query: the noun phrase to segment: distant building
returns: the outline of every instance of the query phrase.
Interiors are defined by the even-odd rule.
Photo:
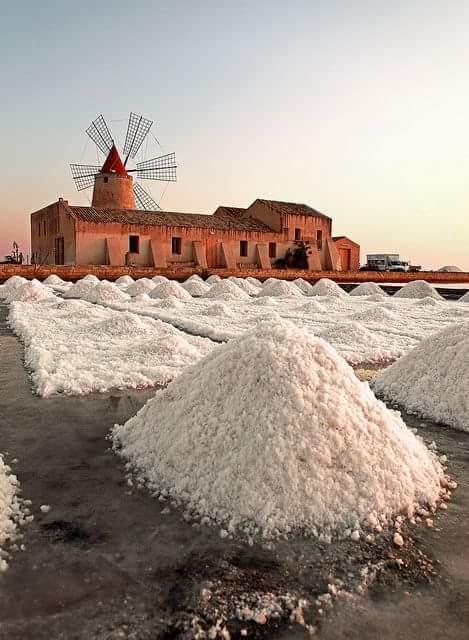
[[[136,206],[131,177],[114,158],[111,165],[120,167],[119,171],[112,170],[108,156],[99,174],[94,177],[93,207],[72,206],[63,198],[31,214],[31,232],[32,262],[41,264],[92,265],[134,265],[166,268],[180,265],[207,268],[233,268],[254,266],[269,269],[290,250],[305,242],[308,248],[308,264],[310,270],[359,270],[360,246],[345,236],[332,237],[332,219],[304,204],[257,199],[247,209],[221,206],[211,215],[140,210]]]

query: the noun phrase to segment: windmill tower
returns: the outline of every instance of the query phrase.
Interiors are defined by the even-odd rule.
[[[175,154],[171,153],[136,163],[135,168],[127,168],[129,160],[134,160],[154,122],[131,112],[129,118],[125,141],[122,153],[125,160],[122,160],[109,129],[102,115],[98,116],[86,130],[87,134],[105,156],[105,160],[102,166],[70,164],[72,176],[79,191],[93,187],[92,206],[97,208],[159,210],[161,209],[140,183],[134,181],[133,172],[138,179],[166,181],[176,181],[176,167]]]

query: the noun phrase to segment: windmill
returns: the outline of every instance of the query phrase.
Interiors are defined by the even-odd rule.
[[[134,160],[149,132],[153,121],[131,112],[129,118],[124,146],[122,150],[123,161],[108,127],[102,115],[98,116],[85,131],[106,158],[102,166],[74,164],[69,165],[78,191],[93,187],[92,207],[96,207],[153,210],[162,210],[140,183],[134,181],[130,174],[135,174],[136,178],[143,180],[176,181],[176,166],[175,153],[171,153],[136,163],[134,168],[127,167],[130,160]]]

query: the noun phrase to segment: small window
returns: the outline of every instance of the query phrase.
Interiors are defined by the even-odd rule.
[[[248,255],[248,242],[245,240],[241,240],[240,243],[240,257],[247,257]]]
[[[139,236],[137,235],[129,235],[129,252],[132,253],[139,253]]]
[[[269,258],[276,258],[276,243],[274,242],[269,242]]]
[[[295,228],[295,241],[301,241],[302,235],[302,230],[299,228]]]
[[[182,251],[182,241],[181,237],[172,237],[172,254],[177,255],[181,255]]]
[[[322,236],[322,230],[317,230],[316,235],[316,241],[317,247],[320,251],[322,249],[322,245],[323,241]]]
[[[106,183],[108,182],[108,178],[106,175],[103,180],[105,184]]]

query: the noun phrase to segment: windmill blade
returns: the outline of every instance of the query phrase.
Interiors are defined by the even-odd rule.
[[[106,155],[107,155],[114,143],[112,136],[102,115],[99,115],[86,130],[87,135],[91,138],[98,148]]]
[[[134,171],[137,173],[137,177],[141,179],[146,179],[166,181],[176,181],[176,164],[175,153],[171,153],[142,162],[137,163],[137,167]]]
[[[128,126],[126,136],[123,152],[125,159],[124,165],[126,165],[129,158],[134,158],[148,133],[154,121],[147,119],[140,115],[131,112],[129,118]]]
[[[93,186],[95,176],[101,172],[101,168],[97,166],[87,165],[71,164],[70,166],[72,175],[78,190],[83,190],[92,186]]]
[[[149,193],[138,183],[134,183],[133,188],[134,194],[139,207],[137,208],[149,211],[161,211],[161,209],[157,203],[153,199]]]

